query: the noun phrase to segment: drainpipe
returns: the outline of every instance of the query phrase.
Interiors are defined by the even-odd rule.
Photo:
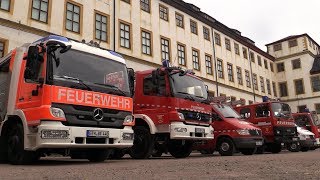
[[[213,28],[211,26],[212,41],[213,53],[214,65],[215,73],[216,89],[216,95],[218,98],[219,94],[219,85],[218,81],[217,66],[216,54],[215,47],[214,32]]]
[[[115,53],[116,49],[116,44],[115,46],[116,42],[116,3],[115,5],[116,1],[117,0],[113,0],[113,50]]]
[[[252,86],[253,93],[254,101],[255,103],[256,101],[256,97],[254,83],[253,77],[252,66],[252,62],[250,56],[250,49],[248,46],[248,53],[250,68],[251,80],[252,84],[251,82]],[[258,84],[258,76],[256,80],[257,82],[257,86]]]

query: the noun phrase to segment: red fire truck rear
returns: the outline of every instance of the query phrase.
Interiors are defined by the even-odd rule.
[[[298,143],[297,130],[294,121],[292,117],[291,110],[289,105],[285,103],[277,101],[271,101],[266,97],[264,97],[264,102],[247,105],[234,108],[247,121],[252,123],[261,129],[264,140],[264,146],[258,149],[258,153],[263,153],[264,150],[269,151],[273,153],[279,153],[282,149],[282,145],[287,145],[293,143]]]
[[[236,152],[240,152],[245,155],[251,155],[256,152],[257,147],[262,146],[263,142],[262,133],[260,129],[254,126],[250,123],[242,120],[239,114],[234,110],[232,106],[239,104],[244,104],[240,101],[227,102],[227,97],[223,96],[218,97],[213,97],[211,101],[214,103],[211,103],[213,110],[213,121],[211,125],[214,129],[214,140],[211,140],[201,145],[194,147],[198,150],[203,154],[211,154],[215,151],[217,151],[223,156],[231,156]]]
[[[135,73],[134,111],[136,123],[133,128],[135,135],[134,144],[130,151],[131,158],[142,159],[152,156],[160,156],[164,153],[168,152],[173,156],[177,158],[183,158],[189,156],[192,150],[192,146],[195,141],[208,140],[213,139],[213,129],[210,125],[212,120],[211,115],[212,110],[209,104],[207,89],[203,81],[194,75],[190,71],[164,65],[163,67],[152,70],[140,71]]]
[[[1,151],[0,156],[2,160],[6,160],[13,164],[21,164],[30,163],[47,154],[58,153],[75,157],[77,153],[84,153],[87,159],[91,161],[102,161],[106,159],[110,148],[126,148],[133,145],[133,130],[134,120],[132,115],[133,107],[133,101],[130,94],[127,71],[125,60],[116,53],[73,41],[63,37],[50,35],[31,44],[26,44],[13,50],[0,61],[0,111],[1,133],[0,145]]]

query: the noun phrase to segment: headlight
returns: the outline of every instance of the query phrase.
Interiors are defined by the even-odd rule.
[[[241,129],[237,130],[236,130],[239,135],[250,135],[249,130]]]
[[[134,121],[134,117],[131,115],[129,115],[125,117],[124,122],[125,123],[132,123]]]
[[[280,130],[276,130],[276,134],[281,134],[281,131]]]
[[[183,114],[178,112],[179,119],[181,120],[185,120],[185,118]]]
[[[58,108],[51,107],[50,110],[52,116],[58,118],[64,118],[65,120],[65,115],[62,109]]]
[[[41,138],[44,139],[67,139],[69,135],[68,130],[42,130],[41,133]]]
[[[174,131],[179,132],[186,133],[187,132],[187,128],[176,127],[175,129],[174,127]]]

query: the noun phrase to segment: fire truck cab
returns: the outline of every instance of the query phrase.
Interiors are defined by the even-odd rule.
[[[241,119],[241,116],[234,110],[232,106],[244,103],[241,101],[227,103],[227,97],[223,96],[220,97],[213,97],[211,101],[214,103],[211,103],[213,110],[213,121],[211,125],[214,129],[214,133],[215,139],[203,144],[196,147],[195,149],[199,150],[203,154],[211,154],[215,151],[218,151],[220,155],[225,156],[231,156],[236,152],[240,152],[245,155],[253,155],[258,147],[262,146],[263,142],[262,133],[260,129],[252,125],[252,124]]]
[[[264,146],[258,149],[258,153],[263,153],[264,150],[269,151],[273,153],[279,153],[282,149],[282,145],[286,144],[297,143],[299,139],[297,136],[297,129],[291,114],[291,110],[289,105],[285,103],[277,101],[271,101],[264,98],[264,102],[256,103],[249,105],[235,107],[235,110],[247,121],[252,123],[261,129],[264,140]]]
[[[134,119],[132,115],[133,103],[129,89],[127,70],[125,60],[119,55],[113,52],[105,50],[83,43],[76,42],[63,37],[52,35],[41,39],[31,44],[26,44],[13,50],[0,61],[0,156],[2,160],[6,160],[13,164],[23,164],[32,162],[47,154],[56,153],[73,156],[79,152],[85,153],[86,158],[92,161],[102,161],[106,159],[109,151],[113,148],[125,148],[133,146],[133,131]],[[114,76],[120,80],[114,81]]]
[[[195,141],[209,140],[213,139],[213,129],[210,125],[212,120],[211,109],[208,99],[207,89],[203,81],[199,78],[193,75],[190,71],[175,67],[169,67],[165,65],[157,69],[135,72],[135,79],[134,108],[134,115],[136,119],[136,125],[133,127],[135,135],[134,144],[130,151],[130,155],[134,158],[143,159],[151,156],[160,156],[164,153],[169,152],[173,157],[182,158],[189,156],[192,150],[192,146]]]

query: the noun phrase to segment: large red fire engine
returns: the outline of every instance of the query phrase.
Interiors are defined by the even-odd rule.
[[[30,44],[26,44],[13,50],[0,61],[0,129],[1,133],[0,146],[0,156],[2,160],[7,160],[13,164],[20,164],[29,163],[44,155],[52,153],[59,153],[74,156],[78,153],[85,154],[85,157],[91,161],[104,161],[107,157],[108,151],[112,148],[125,148],[133,146],[133,130],[134,120],[132,115],[133,107],[133,101],[130,94],[126,64],[124,59],[115,53],[85,44],[76,42],[60,36],[49,36]]]
[[[213,129],[210,125],[212,119],[211,114],[212,110],[208,100],[207,88],[202,80],[189,71],[174,67],[162,66],[161,68],[150,70],[135,72],[134,112],[136,123],[133,128],[135,135],[134,144],[130,151],[131,157],[139,159],[146,158],[153,156],[161,156],[162,153],[168,153],[177,158],[183,158],[189,156],[192,150],[193,142],[197,141],[213,139]]]
[[[266,97],[264,97],[264,102],[259,103],[255,103],[250,105],[235,107],[235,110],[247,121],[252,123],[261,129],[264,140],[264,146],[258,149],[259,154],[264,152],[264,150],[269,151],[273,153],[279,153],[282,149],[282,145],[294,143],[298,143],[297,130],[294,121],[292,117],[291,110],[289,105],[285,103],[277,101],[271,101]]]
[[[213,118],[212,126],[214,129],[214,140],[211,140],[201,145],[194,147],[198,150],[203,154],[212,154],[215,150],[219,152],[221,156],[230,156],[239,151],[246,155],[252,155],[256,151],[257,147],[262,146],[263,142],[262,134],[260,129],[254,126],[250,123],[242,120],[239,114],[234,110],[232,106],[244,103],[241,101],[234,101],[227,104],[227,97],[223,96],[212,98]]]

